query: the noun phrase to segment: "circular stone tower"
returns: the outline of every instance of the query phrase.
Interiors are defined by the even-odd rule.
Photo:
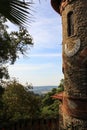
[[[62,25],[63,43],[63,47],[62,51],[63,59],[63,64],[64,82],[65,80],[64,86],[64,90],[62,103],[63,119],[63,128],[65,129],[74,130],[87,130],[87,0],[51,0],[51,4],[55,11],[57,12],[61,15],[62,19]]]

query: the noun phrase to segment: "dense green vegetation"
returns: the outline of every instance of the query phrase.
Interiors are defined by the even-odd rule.
[[[31,86],[28,86],[26,87],[20,84],[18,81],[15,80],[11,81],[10,81],[5,84],[5,87],[0,86],[0,124],[9,122],[10,121],[18,121],[20,119],[25,119],[32,118],[30,119],[37,118],[51,118],[58,117],[58,115],[59,101],[52,98],[51,96],[52,96],[57,93],[63,90],[63,85],[61,88],[61,83],[58,88],[51,89],[53,90],[44,95],[40,95],[34,94],[31,90],[30,92]]]
[[[58,88],[53,88],[51,91],[44,95],[44,97],[42,99],[41,113],[41,116],[44,118],[57,117],[58,117],[59,111],[59,107],[60,101],[56,100],[57,99],[52,98],[52,96],[61,92],[61,90],[62,92],[64,88],[63,87],[64,82],[63,78],[60,82],[60,85],[59,83]]]
[[[41,101],[39,100],[41,100],[39,96],[29,91],[29,86],[28,89],[19,83],[15,80],[14,80],[12,81],[11,81],[7,83],[6,84],[5,88],[0,88],[2,91],[1,96],[0,100],[1,98],[0,115],[0,123],[4,122],[13,121],[21,119],[24,119],[37,117],[39,116],[40,108],[39,108]]]

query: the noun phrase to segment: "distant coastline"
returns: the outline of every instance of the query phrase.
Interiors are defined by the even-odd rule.
[[[58,88],[58,86],[34,86],[33,89],[30,90],[34,92],[34,93],[42,95],[40,94],[47,94],[45,93],[49,92],[54,88]]]

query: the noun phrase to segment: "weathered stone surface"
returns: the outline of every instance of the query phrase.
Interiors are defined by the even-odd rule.
[[[64,89],[65,97],[63,97],[63,101],[61,105],[63,109],[62,108],[62,113],[63,121],[64,130],[66,129],[71,130],[87,130],[87,102],[86,104],[87,100],[87,0],[53,0],[55,5],[54,10],[55,8],[57,12],[61,14],[62,18],[62,25],[63,43],[63,71],[65,80]],[[78,39],[80,39],[80,43],[78,47],[73,43]],[[55,3],[55,2],[59,2],[58,5],[58,7]],[[59,127],[61,128],[61,130],[63,129],[63,127]],[[66,98],[67,97],[67,100],[65,101]],[[81,112],[81,113],[79,112],[80,110]],[[81,109],[80,107],[81,104]],[[77,47],[77,51],[76,49]],[[72,98],[73,96],[73,100]],[[69,103],[68,101],[69,99]]]
[[[63,69],[65,80],[64,91],[65,89],[65,94],[71,98],[71,97],[78,98],[78,100],[80,100],[84,98],[87,98],[87,0],[72,0],[71,2],[67,4],[67,5],[62,11],[62,24],[63,42]],[[75,129],[71,127],[73,127],[76,125],[78,126],[79,124],[79,130],[86,130],[87,128],[87,118],[84,113],[85,112],[85,108],[87,108],[87,103],[84,101],[79,104],[83,103],[84,104],[82,108],[81,109],[83,115],[83,119],[85,116],[85,120],[83,120],[79,112],[79,109],[77,112],[77,118],[75,117],[76,113],[76,111],[72,111],[72,115],[69,115],[64,112],[63,114],[64,128],[69,127],[71,126],[70,130]],[[69,12],[72,12],[74,16],[73,18],[74,26],[74,34],[69,36],[68,33],[69,26],[68,23],[68,16]],[[67,49],[68,52],[66,54],[65,45],[68,43],[67,47],[74,51],[75,44],[72,45],[73,42],[79,38],[81,43],[79,49],[74,54],[72,51],[73,55],[70,54],[70,56],[67,54],[69,54],[69,50]],[[77,101],[73,102],[70,102],[71,106],[73,106],[74,102],[75,104],[75,105],[80,107]],[[63,105],[64,109],[66,106],[64,103]],[[67,110],[68,108],[70,106],[67,106]],[[70,109],[73,110],[73,107]]]

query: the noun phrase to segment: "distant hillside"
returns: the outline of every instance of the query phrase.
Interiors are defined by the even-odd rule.
[[[41,94],[39,95],[44,94],[50,91],[54,88],[57,88],[59,86],[34,86],[33,89],[30,90],[37,94]]]

